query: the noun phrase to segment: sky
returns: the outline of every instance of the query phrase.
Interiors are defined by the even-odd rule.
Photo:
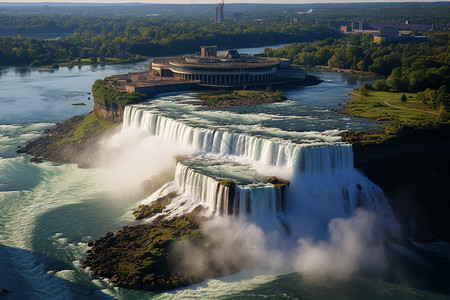
[[[39,0],[23,0],[19,1],[15,0],[0,0],[0,5],[3,1],[3,3],[9,3],[18,2],[23,3],[52,2],[86,3],[147,3],[170,4],[214,4],[219,2],[221,0],[49,0],[45,1]],[[345,3],[380,2],[450,2],[450,0],[445,1],[421,0],[398,0],[394,1],[372,0],[282,0],[278,1],[270,0],[226,0],[225,3],[266,3],[279,4],[288,3],[292,4],[299,3],[297,4],[306,3]]]

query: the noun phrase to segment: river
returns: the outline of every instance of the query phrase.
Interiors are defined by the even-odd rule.
[[[90,87],[96,79],[115,74],[141,70],[148,64],[144,63],[98,67],[86,66],[53,70],[32,70],[11,67],[0,69],[0,292],[7,299],[186,299],[190,298],[209,299],[450,299],[444,283],[448,279],[449,249],[447,244],[416,244],[405,246],[394,243],[386,247],[382,262],[386,267],[381,275],[371,268],[380,261],[377,253],[364,246],[361,251],[354,251],[354,247],[346,248],[346,244],[332,242],[327,227],[332,219],[342,231],[349,230],[357,234],[343,237],[362,238],[367,232],[353,229],[365,226],[364,214],[353,210],[340,210],[340,204],[331,204],[330,200],[342,198],[341,187],[345,185],[361,186],[374,195],[367,201],[385,203],[377,188],[353,167],[351,162],[342,163],[338,171],[328,169],[326,164],[317,171],[317,165],[304,167],[312,176],[296,178],[284,157],[275,163],[273,158],[263,159],[263,149],[257,157],[241,155],[233,150],[225,154],[219,149],[217,154],[206,146],[201,152],[204,160],[187,162],[187,166],[210,177],[220,177],[224,171],[241,174],[243,184],[254,184],[256,174],[286,176],[302,187],[294,192],[309,194],[305,199],[316,203],[307,207],[311,214],[299,213],[303,221],[296,224],[303,229],[296,232],[303,247],[292,246],[299,261],[285,262],[243,271],[223,278],[213,279],[175,291],[154,293],[115,288],[106,281],[93,276],[78,266],[87,249],[87,242],[126,225],[136,224],[131,213],[144,198],[137,187],[141,181],[161,172],[153,158],[161,158],[161,169],[177,151],[167,151],[167,145],[158,147],[154,139],[171,140],[177,149],[181,142],[176,137],[168,138],[151,128],[144,129],[155,134],[136,139],[125,129],[112,140],[105,142],[106,147],[132,142],[133,147],[123,148],[124,158],[108,168],[85,170],[70,164],[60,165],[47,162],[37,164],[29,162],[30,156],[15,154],[17,146],[42,135],[44,129],[71,116],[88,113],[93,107]],[[289,100],[283,103],[213,111],[193,106],[197,94],[190,92],[161,95],[147,104],[134,108],[170,120],[170,126],[186,126],[195,130],[213,130],[259,138],[271,144],[304,144],[334,149],[338,146],[341,157],[351,156],[351,147],[339,144],[339,133],[343,131],[376,128],[373,122],[336,113],[348,99],[347,92],[369,78],[320,71],[314,73],[325,81],[317,86],[296,88],[285,93]],[[287,255],[280,247],[269,247],[262,257],[268,263]],[[198,151],[198,145],[184,145],[179,152],[186,155]],[[317,260],[317,254],[319,258],[330,259],[331,269],[318,263],[306,264]],[[308,150],[303,156],[314,155],[307,162],[334,156],[318,155]],[[219,176],[207,159],[218,163]],[[320,216],[313,223],[308,217],[313,213]],[[263,229],[261,237],[266,239],[264,225],[255,223]],[[370,266],[359,271],[359,265]],[[80,101],[87,105],[71,105]],[[135,117],[132,124],[141,124]],[[246,169],[253,169],[247,177]],[[308,241],[304,232],[310,233]]]

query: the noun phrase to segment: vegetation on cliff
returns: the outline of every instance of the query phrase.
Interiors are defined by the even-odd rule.
[[[92,112],[86,116],[75,116],[57,125],[53,128],[45,130],[46,135],[36,140],[29,142],[17,152],[24,152],[34,156],[33,161],[47,160],[62,163],[76,163],[81,167],[90,167],[96,164],[97,144],[100,136],[115,128],[115,123],[104,121],[97,118]]]
[[[233,92],[225,91],[219,91],[211,92],[207,95],[203,95],[200,97],[203,102],[203,104],[211,108],[220,108],[238,106],[252,105],[273,103],[285,101],[287,99],[280,90],[273,91],[269,88],[264,91],[250,90],[234,90]]]
[[[92,93],[94,97],[94,102],[105,107],[116,109],[118,108],[123,110],[126,105],[128,105],[144,101],[148,99],[148,97],[146,94],[138,93],[130,93],[118,91],[111,88],[107,86],[104,80],[96,80],[92,87]]]
[[[170,260],[170,244],[185,239],[198,244],[203,238],[200,232],[198,224],[192,214],[168,220],[160,220],[148,225],[141,225],[130,227],[125,227],[116,233],[110,233],[91,244],[92,248],[83,263],[81,267],[90,267],[91,272],[100,276],[109,278],[116,286],[149,290],[166,290],[188,285],[203,280],[204,278],[196,278],[195,274],[190,275],[176,270],[176,264]]]
[[[171,203],[171,199],[176,195],[176,192],[172,192],[168,194],[155,200],[151,205],[147,205],[143,204],[139,205],[138,209],[133,212],[133,214],[136,220],[140,220],[152,217],[159,213],[162,213],[165,207]]]

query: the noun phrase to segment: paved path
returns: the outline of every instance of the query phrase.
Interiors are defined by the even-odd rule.
[[[409,108],[401,107],[390,104],[389,101],[393,99],[386,99],[384,102],[384,104],[389,106],[392,107],[400,109],[409,110],[424,112],[430,114],[439,116],[440,114],[438,113],[425,110],[421,109]]]

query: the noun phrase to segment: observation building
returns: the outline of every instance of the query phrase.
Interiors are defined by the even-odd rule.
[[[182,80],[195,81],[202,86],[214,86],[223,87],[253,85],[283,84],[292,81],[305,80],[307,76],[305,70],[291,65],[289,59],[272,58],[241,54],[237,50],[217,51],[217,46],[201,46],[201,55],[187,55],[176,57],[160,58],[156,58],[151,61],[151,68],[153,75],[163,77],[174,77]]]

